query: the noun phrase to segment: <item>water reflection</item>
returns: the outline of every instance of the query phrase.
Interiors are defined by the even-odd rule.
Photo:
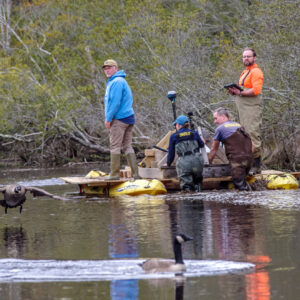
[[[2,258],[23,257],[26,261],[12,263],[11,268],[6,270],[1,266],[0,299],[20,299],[25,297],[29,299],[78,299],[80,293],[87,290],[92,296],[88,299],[131,299],[142,298],[146,300],[157,299],[174,299],[178,285],[177,295],[183,295],[185,299],[197,299],[202,296],[211,299],[270,299],[270,293],[286,299],[298,299],[299,289],[296,279],[300,277],[298,258],[299,248],[300,190],[295,191],[264,191],[252,193],[214,192],[205,192],[191,195],[169,194],[162,197],[129,197],[125,199],[96,198],[88,199],[74,196],[73,201],[64,202],[45,199],[36,199],[34,205],[26,206],[26,214],[13,213],[0,216],[0,252]],[[183,253],[188,270],[194,272],[195,260],[205,265],[198,265],[199,273],[185,273],[186,280],[182,285],[171,279],[172,274],[155,280],[145,276],[137,265],[143,258],[156,257],[168,258],[173,256],[172,247],[172,236],[177,232],[185,232],[194,238],[192,243],[185,245]],[[0,183],[4,184],[26,179],[30,182],[41,179],[40,186],[51,184],[46,188],[54,193],[63,194],[70,191],[78,193],[77,186],[58,184],[50,177],[70,176],[70,169],[61,174],[48,174],[32,177],[32,171],[15,179],[11,175],[2,177]],[[246,274],[225,264],[212,266],[207,263],[214,261],[221,262],[220,259],[256,263],[256,271]],[[45,283],[42,276],[54,276],[53,269],[63,273],[56,281]],[[138,258],[134,266],[118,261],[115,257],[124,257],[126,262],[133,261],[132,257]],[[61,260],[73,259],[69,265],[61,265]],[[45,269],[46,265],[53,260],[54,264]],[[18,221],[22,221],[22,226],[17,227]],[[11,271],[11,278],[4,277]],[[75,264],[79,260],[86,260],[80,264]],[[36,261],[42,262],[40,266],[35,265]],[[24,273],[16,274],[16,269]],[[110,264],[102,264],[103,260]],[[217,273],[221,269],[225,271]]]
[[[149,244],[157,245],[158,250],[164,249],[169,258],[174,256],[170,255],[172,237],[179,232],[185,232],[194,238],[192,245],[187,250],[186,257],[191,256],[198,259],[213,258],[225,260],[249,261],[248,254],[258,250],[255,241],[255,218],[252,206],[220,205],[213,203],[207,203],[200,200],[184,201],[180,198],[161,198],[157,199],[146,196],[121,198],[114,201],[111,207],[112,224],[110,230],[110,258],[131,258],[140,256],[137,247],[137,240],[146,234]],[[138,282],[130,280],[126,281],[112,281],[111,286],[112,299],[121,299],[120,294],[135,300],[138,294]],[[247,295],[257,294],[257,290],[253,291],[257,277],[244,277],[244,285]],[[184,284],[177,282],[177,297],[182,297]],[[222,278],[219,282],[221,290],[227,279]],[[269,290],[268,280],[265,280],[265,290]],[[153,252],[147,257],[158,257]],[[266,273],[263,268],[257,272]],[[265,240],[260,235],[258,241]],[[152,251],[155,251],[155,247],[151,247]]]
[[[121,202],[116,199],[113,203],[111,209],[111,223],[110,227],[109,240],[109,254],[111,258],[137,258],[138,256],[137,242],[135,224],[135,213],[134,209],[124,209]],[[116,300],[122,299],[123,300],[138,299],[138,280],[113,280],[110,285],[110,289],[111,299]]]
[[[228,259],[249,261],[256,264],[256,273],[245,275],[245,281],[246,299],[270,299],[270,290],[269,275],[266,269],[271,260],[266,253],[264,248],[265,234],[257,223],[257,216],[255,216],[253,206],[249,205],[239,206],[227,204],[226,206],[211,203],[205,206],[207,227],[205,234],[204,240],[209,242],[205,248],[207,256],[211,254],[214,246],[220,259]],[[262,253],[262,255],[251,255],[251,253]],[[214,245],[210,244],[214,241]]]
[[[134,300],[139,298],[138,284],[138,280],[113,280],[110,285],[110,295],[112,300]]]
[[[271,261],[269,257],[262,255],[257,256],[248,256],[248,260],[256,264],[256,272],[251,274],[246,274],[246,299],[252,300],[253,299],[267,300],[271,299],[270,285],[269,272],[265,269]]]
[[[3,232],[3,238],[5,250],[4,257],[17,258],[22,258],[24,255],[24,250],[26,239],[26,234],[21,226],[17,227],[4,227]]]
[[[5,257],[14,258],[20,258],[24,257],[24,250],[27,238],[26,239],[26,234],[22,227],[22,226],[15,227],[13,226],[5,226],[3,229],[3,237],[5,252],[0,253]],[[22,297],[22,288],[18,286],[10,290],[10,294],[13,298],[11,299],[21,299]]]
[[[186,281],[185,277],[181,275],[176,275],[175,277],[171,278],[167,278],[153,279],[141,282],[141,287],[142,289],[147,291],[144,292],[148,293],[148,291],[154,295],[155,295],[155,299],[166,299],[183,300],[184,298],[189,299],[186,297],[184,297],[184,289]]]
[[[257,210],[255,206],[249,204],[241,205],[236,205],[227,202],[223,203],[219,203],[190,197],[189,201],[183,201],[183,196],[176,196],[177,202],[171,206],[174,211],[172,214],[177,215],[179,208],[180,216],[180,220],[176,219],[176,227],[179,222],[185,232],[191,233],[194,238],[193,245],[193,253],[186,253],[197,258],[204,259],[210,258],[215,259],[239,261],[248,261],[256,264],[256,273],[246,275],[240,285],[244,286],[245,294],[242,296],[248,299],[270,299],[270,288],[269,275],[267,267],[271,260],[269,257],[265,248],[266,238],[263,225],[259,221],[261,216],[257,214]],[[220,290],[229,284],[224,276],[218,282]],[[174,202],[175,194],[172,199]],[[252,255],[255,253],[261,255]],[[173,217],[172,222],[175,222]]]
[[[160,227],[162,234],[166,234],[170,235],[170,239],[181,231],[180,221],[178,213],[178,202],[165,202],[165,197],[150,197],[147,195],[137,197],[121,197],[113,201],[111,210],[112,222],[110,228],[109,252],[111,258],[135,258],[139,256],[137,245],[137,236],[139,233],[137,227],[142,226],[144,232],[140,232],[141,234],[151,236],[150,232],[156,227],[149,224],[149,217],[156,222],[156,226]],[[138,280],[117,280],[111,282],[111,299],[115,300],[124,299],[138,299],[139,293]],[[180,281],[179,278],[175,281],[176,287],[175,300],[183,300],[184,279],[182,277]],[[148,206],[149,212],[147,216],[147,220],[139,215],[139,205]],[[165,218],[165,211],[169,211],[169,220]],[[162,241],[166,239],[164,237]]]
[[[204,250],[203,244],[204,240],[205,220],[205,212],[203,200],[187,202],[186,201],[179,201],[180,207],[178,207],[180,214],[180,218],[179,222],[182,228],[181,230],[186,233],[193,237],[193,242],[189,245],[185,245],[186,248],[191,247],[193,250],[193,254],[195,258],[200,259],[204,258],[203,252]]]
[[[179,280],[175,282],[175,300],[183,300],[184,292],[184,278],[181,279],[183,280]]]

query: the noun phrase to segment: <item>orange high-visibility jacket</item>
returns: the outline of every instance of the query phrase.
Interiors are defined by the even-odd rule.
[[[248,65],[246,68],[242,73],[239,80],[239,85],[244,87],[247,88],[252,88],[255,95],[259,95],[261,92],[263,85],[263,79],[264,81],[263,73],[257,64],[253,64],[253,65],[248,67]]]

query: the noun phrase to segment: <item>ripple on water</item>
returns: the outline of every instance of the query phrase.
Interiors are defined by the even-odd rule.
[[[205,191],[200,193],[192,194],[172,194],[168,196],[168,200],[171,200],[175,198],[179,200],[188,200],[195,201],[200,200],[210,202],[227,203],[239,205],[254,205],[263,206],[272,209],[289,210],[293,209],[300,210],[300,189],[296,189],[294,190],[268,190],[262,191],[244,192],[230,191],[226,190],[214,191]]]
[[[60,185],[64,185],[65,183],[64,181],[58,178],[51,178],[47,179],[41,179],[26,181],[18,181],[18,184],[26,186],[45,186]]]
[[[50,281],[79,281],[98,280],[96,281],[123,279],[140,279],[163,278],[170,278],[174,277],[175,273],[168,273],[146,274],[138,264],[142,263],[145,260],[106,260],[100,261],[84,260],[72,261],[68,260],[64,261],[50,260],[32,260],[10,259],[0,259],[0,282],[18,282],[29,281],[33,282]],[[251,263],[216,260],[186,260],[187,272],[183,273],[185,277],[209,276],[231,273],[248,273],[254,270],[255,265]]]

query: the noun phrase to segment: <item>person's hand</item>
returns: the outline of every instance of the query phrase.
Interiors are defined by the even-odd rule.
[[[111,122],[105,121],[105,127],[108,129],[110,129],[111,125]]]
[[[235,96],[234,92],[234,88],[229,88],[228,90],[229,94],[233,96],[234,94]]]
[[[240,96],[241,95],[241,91],[238,89],[234,87],[228,89],[230,94],[232,95],[236,95]]]

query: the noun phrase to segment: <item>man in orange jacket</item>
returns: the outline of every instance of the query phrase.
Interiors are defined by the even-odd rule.
[[[229,93],[235,97],[240,123],[249,134],[254,145],[253,159],[254,158],[253,166],[250,173],[255,174],[261,172],[261,159],[262,145],[261,134],[262,118],[263,102],[261,93],[263,85],[263,79],[264,81],[263,73],[256,63],[256,53],[254,49],[246,48],[243,51],[243,62],[246,68],[242,73],[239,80],[239,86],[242,86],[243,92],[234,87],[228,89]]]

